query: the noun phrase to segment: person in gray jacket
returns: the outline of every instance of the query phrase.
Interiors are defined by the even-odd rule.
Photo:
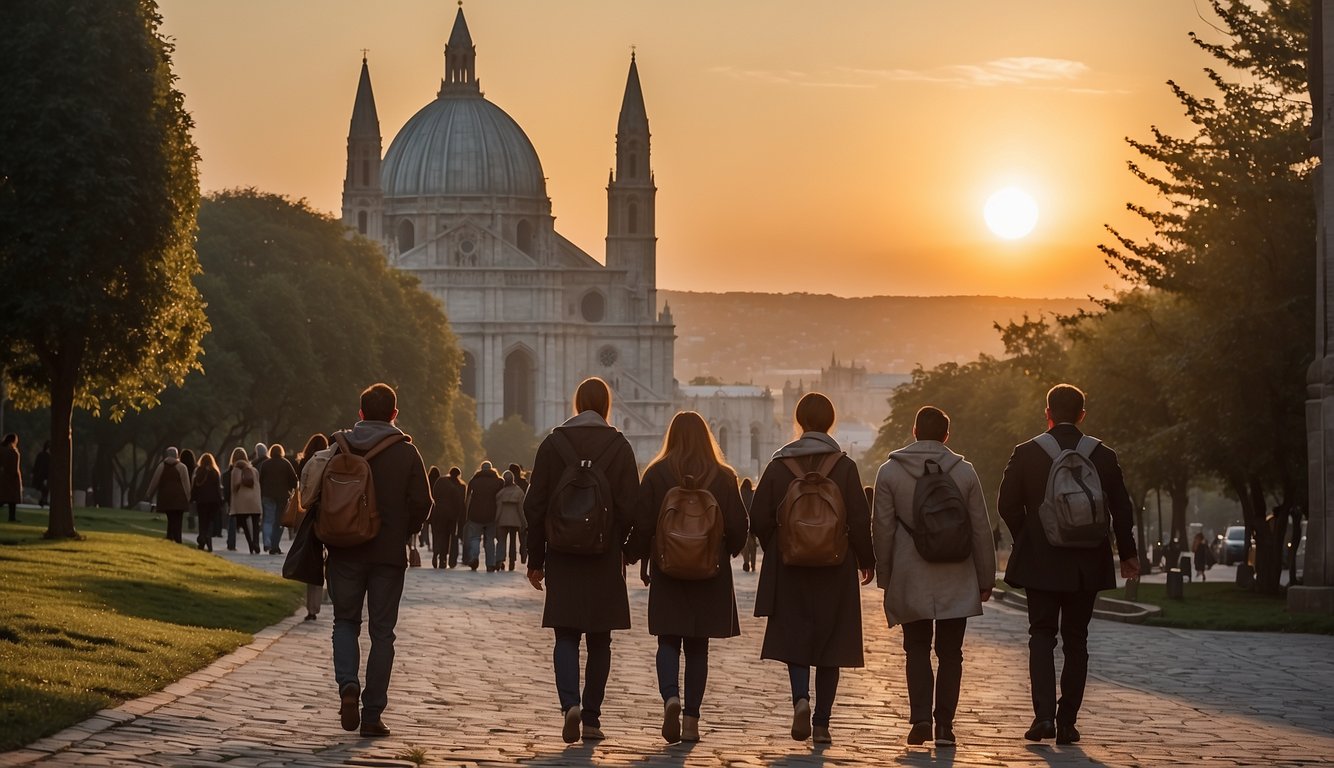
[[[937,747],[955,745],[953,721],[959,697],[962,674],[962,646],[968,617],[983,614],[982,603],[990,599],[995,580],[996,558],[984,495],[974,466],[944,445],[949,438],[949,417],[937,407],[925,406],[917,412],[913,432],[915,442],[892,453],[878,471],[874,495],[873,528],[878,584],[884,591],[884,607],[889,626],[902,625],[911,727],[906,742],[918,746],[933,737]],[[953,481],[967,509],[972,552],[958,562],[931,562],[920,554],[909,529],[914,525],[914,495],[929,460]],[[933,712],[933,672],[930,658],[933,636],[939,669],[935,676]]]

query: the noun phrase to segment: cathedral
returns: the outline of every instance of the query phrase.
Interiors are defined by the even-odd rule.
[[[572,392],[580,380],[595,375],[604,378],[614,390],[613,418],[643,461],[656,454],[672,413],[676,386],[673,373],[674,324],[669,309],[658,311],[656,289],[655,183],[650,162],[650,131],[635,59],[632,54],[617,126],[614,169],[609,180],[605,263],[601,263],[557,232],[540,159],[523,129],[503,110],[484,97],[477,75],[476,50],[460,7],[445,49],[445,72],[436,97],[406,122],[384,152],[368,66],[364,57],[349,129],[342,215],[347,227],[382,245],[392,265],[411,274],[443,304],[464,355],[461,389],[477,401],[477,420],[484,427],[515,414],[542,434],[570,417]]]

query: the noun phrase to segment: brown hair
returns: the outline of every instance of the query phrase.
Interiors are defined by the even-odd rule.
[[[611,390],[605,381],[597,377],[590,377],[581,382],[576,389],[573,402],[575,414],[590,410],[596,412],[605,419],[609,419],[612,400]]]
[[[803,396],[796,405],[794,416],[796,424],[804,431],[828,433],[836,421],[836,411],[831,401],[823,394],[816,392],[810,392]]]
[[[305,461],[309,459],[317,452],[329,448],[329,439],[323,433],[314,433],[309,438],[299,455],[300,460]]]
[[[1086,396],[1084,392],[1073,385],[1061,383],[1051,388],[1047,394],[1046,403],[1052,421],[1058,424],[1063,423],[1077,423],[1085,409]]]
[[[665,461],[678,480],[690,475],[700,482],[712,466],[733,473],[732,468],[726,464],[715,438],[702,416],[695,411],[681,411],[674,416],[665,435],[662,449],[652,461],[651,466]]]
[[[208,470],[219,471],[215,457],[210,452],[203,452],[198,460],[198,470]],[[208,472],[196,471],[193,485],[200,486],[205,484],[208,479]]]
[[[388,385],[383,383],[375,383],[364,390],[360,396],[360,407],[363,419],[370,421],[383,421],[388,422],[392,420],[396,409],[396,391]]]
[[[920,408],[916,413],[913,431],[916,439],[923,440],[944,441],[949,435],[950,419],[941,409],[928,405]]]

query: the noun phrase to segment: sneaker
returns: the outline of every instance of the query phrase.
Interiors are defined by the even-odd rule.
[[[916,746],[921,745],[932,738],[932,732],[931,723],[927,721],[912,723],[910,731],[906,739],[906,744]]]
[[[581,713],[581,707],[577,705],[570,707],[564,714],[563,719],[562,738],[564,742],[568,744],[576,742],[580,739]]]
[[[811,737],[811,711],[809,700],[804,698],[797,701],[794,705],[794,711],[791,729],[791,737],[797,741],[804,741]]]
[[[679,697],[673,696],[665,701],[661,735],[667,743],[675,743],[681,741],[681,702]]]
[[[339,710],[341,726],[345,731],[352,731],[357,730],[361,723],[359,706],[360,692],[359,687],[355,685],[347,685],[340,692],[340,710]]]
[[[952,746],[956,745],[956,739],[950,723],[937,723],[935,727],[934,738],[934,742],[937,747],[944,746]]]

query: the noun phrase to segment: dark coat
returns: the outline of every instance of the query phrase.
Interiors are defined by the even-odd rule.
[[[223,491],[220,474],[217,469],[209,468],[201,468],[196,471],[191,491],[191,501],[198,503],[222,504],[223,500]]]
[[[14,446],[0,446],[0,503],[17,504],[22,502],[22,491],[23,487],[19,452]]]
[[[1116,579],[1110,542],[1088,549],[1052,547],[1047,540],[1037,513],[1045,494],[1047,480],[1053,461],[1039,444],[1031,440],[1015,448],[1004,471],[997,504],[999,513],[1009,529],[1014,541],[1005,576],[1006,583],[1016,587],[1063,592],[1115,589]],[[1137,556],[1133,533],[1133,507],[1115,452],[1102,444],[1090,455],[1108,503],[1119,559],[1126,560]],[[1074,449],[1083,433],[1073,424],[1060,424],[1049,430],[1063,449]]]
[[[842,492],[846,511],[850,552],[841,565],[828,567],[785,566],[777,542],[777,517],[780,505],[794,476],[782,461],[773,461],[766,467],[757,487],[751,510],[751,528],[765,552],[757,592],[755,615],[768,617],[761,657],[808,666],[864,667],[859,570],[874,567],[869,510],[855,462],[844,455],[829,474]],[[801,459],[823,460],[825,455]]]
[[[262,498],[285,502],[298,485],[298,478],[294,467],[285,457],[281,459],[271,459],[263,461],[258,468]]]
[[[636,502],[636,522],[626,550],[632,559],[649,558],[651,581],[648,606],[649,634],[723,638],[740,635],[730,558],[740,552],[747,538],[748,520],[734,473],[720,468],[708,487],[717,501],[723,519],[724,537],[718,556],[721,571],[711,579],[695,580],[676,579],[658,570],[651,556],[658,516],[665,496],[679,482],[665,461],[651,466],[644,475]]]
[[[597,457],[611,444],[616,443],[602,463],[611,490],[614,525],[612,544],[603,555],[582,555],[547,551],[545,520],[552,494],[565,469],[565,463],[549,436],[543,440],[536,455],[524,506],[528,527],[529,570],[545,570],[545,603],[542,626],[592,632],[627,629],[631,626],[623,560],[623,546],[633,526],[635,498],[639,485],[636,461],[630,444],[619,431],[598,420],[596,425],[585,425],[591,418],[581,414],[560,427],[581,456]]]
[[[42,450],[35,456],[32,472],[32,479],[35,487],[39,489],[45,489],[49,483],[50,471],[50,450]]]
[[[446,474],[437,479],[432,487],[433,507],[430,516],[430,523],[433,537],[447,536],[456,532],[464,516],[466,489],[465,483]],[[440,548],[445,547],[442,538]]]
[[[379,533],[370,542],[350,547],[328,547],[329,559],[408,567],[405,543],[410,535],[419,532],[430,511],[432,501],[425,468],[417,448],[409,441],[402,441],[385,449],[369,461],[374,484],[377,509],[381,522]],[[346,433],[350,445],[357,453],[364,453],[374,447],[385,435],[399,431],[387,422],[362,421]]]
[[[495,523],[497,511],[496,493],[504,486],[503,478],[492,468],[485,471],[479,470],[470,480],[467,485],[466,520],[473,523],[486,524]]]

